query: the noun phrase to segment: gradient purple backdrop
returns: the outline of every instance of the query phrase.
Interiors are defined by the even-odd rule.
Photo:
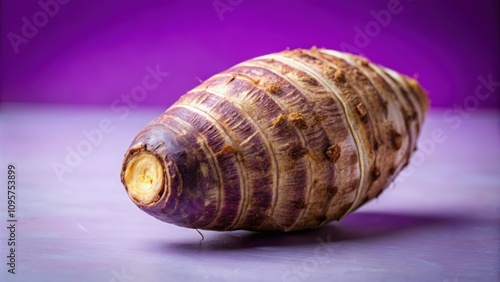
[[[287,48],[309,48],[314,45],[339,50],[348,43],[373,61],[409,75],[418,74],[419,80],[431,95],[432,105],[448,107],[464,103],[480,83],[478,76],[491,77],[500,82],[499,1],[432,1],[400,0],[400,13],[391,15],[389,23],[372,32],[361,46],[356,40],[357,28],[364,30],[374,19],[373,13],[386,9],[391,0],[369,1],[277,1],[217,0],[227,4],[228,9],[222,13],[214,7],[214,1],[128,1],[124,0],[92,1],[71,0],[66,4],[59,4],[58,9],[36,33],[17,46],[17,53],[9,38],[9,32],[22,36],[23,16],[33,23],[33,16],[43,8],[35,1],[1,1],[1,102],[30,102],[110,105],[123,94],[129,94],[134,86],[140,85],[146,73],[145,67],[159,65],[161,70],[170,74],[157,88],[149,92],[140,105],[168,106],[184,93],[199,83],[197,78],[204,79],[246,59]],[[489,98],[481,101],[481,107],[498,107],[500,89],[496,91]],[[56,0],[40,0],[45,3]]]

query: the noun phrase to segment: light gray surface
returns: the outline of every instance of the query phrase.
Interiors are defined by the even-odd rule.
[[[371,202],[339,223],[332,223],[318,230],[284,235],[243,232],[203,232],[205,239],[202,243],[198,232],[163,223],[140,211],[128,198],[119,180],[121,161],[130,141],[145,124],[161,113],[162,109],[134,110],[121,121],[110,109],[68,108],[3,105],[0,109],[0,141],[1,225],[1,266],[0,281],[281,281],[499,281],[500,195],[500,150],[499,117],[496,113],[474,112],[460,123],[444,118],[443,112],[434,111],[429,115],[420,142],[421,152],[395,184],[386,190],[380,198]],[[6,175],[8,162],[15,164],[17,173],[17,193],[16,275],[7,274],[7,240]],[[66,145],[74,149],[86,139],[82,131],[96,129],[105,117],[111,121],[114,131],[103,134],[103,140],[95,144],[87,155],[59,180],[52,166],[56,162],[66,165]]]

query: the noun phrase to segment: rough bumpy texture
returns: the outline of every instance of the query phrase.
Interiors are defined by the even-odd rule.
[[[310,50],[293,50],[259,57],[239,64],[210,78],[183,96],[167,110],[143,129],[134,140],[125,156],[121,177],[130,197],[142,210],[163,221],[186,227],[213,230],[233,230],[237,229],[289,231],[316,228],[332,220],[337,220],[379,195],[408,163],[411,153],[415,150],[417,138],[428,104],[427,96],[415,80],[369,62],[366,58],[330,50],[314,48]]]

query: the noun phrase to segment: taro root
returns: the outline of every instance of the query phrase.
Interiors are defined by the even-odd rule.
[[[313,48],[309,50],[291,50],[251,59],[213,76],[183,96],[173,105],[139,132],[126,153],[122,168],[121,179],[130,198],[140,209],[162,221],[190,228],[220,230],[290,231],[317,228],[332,220],[338,220],[380,194],[408,163],[416,143],[428,104],[428,98],[416,80],[370,62],[365,58],[331,50]]]

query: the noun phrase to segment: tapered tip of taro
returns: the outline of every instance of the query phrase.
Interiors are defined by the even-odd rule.
[[[141,151],[128,159],[123,176],[124,184],[131,199],[140,204],[147,205],[157,202],[161,197],[164,190],[164,169],[162,164],[155,155],[147,151]]]

